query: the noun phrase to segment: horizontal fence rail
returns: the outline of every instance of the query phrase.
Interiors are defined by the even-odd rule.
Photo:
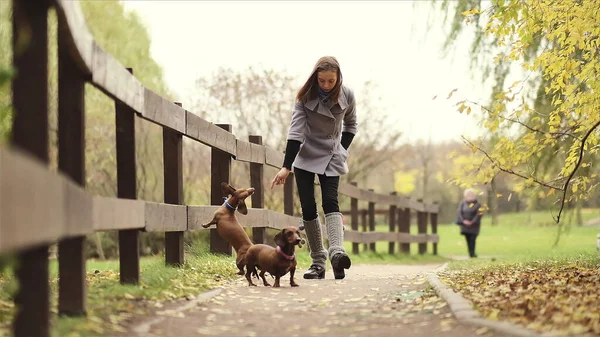
[[[210,230],[210,252],[231,255],[231,248],[214,229],[204,229],[202,225],[209,222],[224,198],[219,184],[230,181],[232,160],[250,163],[250,182],[255,189],[248,214],[236,216],[241,225],[252,230],[252,242],[267,243],[266,230],[300,225],[302,219],[294,214],[294,179],[288,179],[283,187],[283,214],[269,209],[264,204],[264,165],[280,169],[284,159],[283,152],[264,145],[261,136],[251,135],[248,140],[239,139],[231,132],[233,125],[212,123],[144,87],[135,76],[132,68],[126,68],[97,44],[86,24],[78,2],[67,0],[30,1],[13,0],[13,34],[26,34],[32,41],[15,54],[21,35],[13,39],[13,56],[16,75],[12,82],[14,116],[11,145],[0,147],[0,254],[15,254],[19,263],[15,275],[19,282],[19,291],[15,300],[17,310],[13,327],[15,336],[50,336],[48,247],[58,242],[59,252],[58,314],[80,316],[86,313],[84,236],[101,231],[117,231],[119,235],[120,282],[124,284],[139,284],[139,232],[165,232],[165,264],[179,267],[184,262],[183,232],[194,230]],[[433,253],[437,255],[437,227],[438,205],[391,194],[381,194],[358,187],[355,183],[340,183],[339,193],[350,198],[351,209],[346,213],[344,239],[352,243],[352,253],[359,254],[359,244],[374,252],[376,242],[388,242],[390,255],[398,243],[400,253],[410,253],[410,243],[418,244],[420,254],[426,253],[428,243],[433,243]],[[93,196],[85,188],[85,154],[84,83],[90,83],[115,101],[117,192],[115,197]],[[164,203],[137,199],[135,137],[135,121],[136,117],[153,123],[163,128]],[[183,205],[182,140],[183,136],[211,147],[211,205]],[[58,173],[48,168],[48,12],[50,5],[58,12]],[[376,232],[375,214],[386,214],[390,231]],[[410,234],[411,218],[416,219],[417,233]],[[368,209],[358,210],[358,202],[368,202]],[[431,233],[427,233],[427,224],[431,223]],[[384,210],[374,207],[389,206]]]
[[[203,230],[202,224],[209,222],[218,206],[195,206],[177,205],[130,199],[92,196],[66,176],[49,170],[45,166],[20,151],[0,147],[0,238],[0,253],[6,253],[70,237],[90,234],[99,231],[131,229],[166,232],[172,231]],[[299,225],[301,218],[265,209],[249,208],[247,215],[238,216],[241,225],[249,228],[262,227],[277,229]],[[345,241],[364,243],[380,241],[392,241],[404,243],[438,242],[438,235],[406,235],[402,233],[376,232],[368,233],[349,230],[345,230]],[[326,234],[325,226],[322,231]]]

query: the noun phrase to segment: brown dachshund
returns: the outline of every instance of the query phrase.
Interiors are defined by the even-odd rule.
[[[222,191],[226,195],[230,195],[221,206],[214,212],[213,219],[208,223],[201,226],[208,229],[211,225],[216,225],[217,233],[232,246],[236,252],[236,265],[239,270],[238,275],[244,275],[245,258],[247,250],[252,245],[251,241],[243,227],[239,223],[235,214],[235,209],[245,216],[248,212],[247,207],[244,200],[255,192],[255,188],[237,189],[237,190],[227,183],[223,182],[221,184]]]
[[[263,281],[264,286],[270,286],[263,275],[267,272],[276,278],[273,287],[280,287],[280,278],[285,275],[289,270],[290,276],[290,284],[293,288],[298,286],[294,280],[294,276],[296,268],[295,249],[295,245],[301,246],[304,242],[300,235],[298,228],[291,226],[285,228],[275,235],[274,239],[276,244],[276,248],[263,244],[256,244],[250,247],[246,254],[246,278],[250,286],[256,286],[251,279],[252,274],[256,275],[256,268],[261,269],[260,276]]]

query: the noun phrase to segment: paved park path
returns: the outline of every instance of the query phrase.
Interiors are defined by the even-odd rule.
[[[263,286],[249,287],[244,279],[240,278],[225,284],[194,301],[177,303],[157,312],[156,316],[136,320],[127,335],[132,336],[373,336],[475,336],[506,337],[494,331],[462,324],[455,320],[445,302],[431,290],[423,274],[440,266],[436,264],[424,265],[354,265],[348,272],[345,280],[334,280],[330,270],[324,280],[306,280],[298,278],[299,287],[293,288],[289,287],[289,276],[282,277],[282,287],[277,289]]]

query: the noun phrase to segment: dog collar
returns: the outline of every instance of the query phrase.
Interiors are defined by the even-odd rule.
[[[283,251],[280,246],[277,246],[276,249],[277,253],[279,254],[288,260],[293,260],[295,259],[295,255],[289,256],[291,255],[288,255],[284,252]]]
[[[236,207],[234,207],[230,205],[227,201],[227,198],[226,197],[222,198],[224,199],[224,203],[227,208],[233,211],[234,211],[238,208]]]

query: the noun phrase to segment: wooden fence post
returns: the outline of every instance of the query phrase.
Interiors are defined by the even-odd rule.
[[[224,196],[221,187],[221,182],[230,182],[231,170],[231,155],[221,150],[215,148],[211,148],[211,205],[222,205]],[[210,231],[210,252],[228,255],[232,255],[232,250],[231,246],[227,241],[220,237],[216,229],[212,228]],[[215,124],[228,132],[232,132],[232,128],[231,124]]]
[[[290,173],[284,184],[284,214],[290,215],[293,216],[294,208],[294,178],[293,173]]]
[[[164,202],[171,204],[182,205],[184,200],[183,192],[182,153],[182,134],[176,131],[163,126],[163,157],[164,179]],[[173,231],[171,232],[165,232],[165,261],[167,265],[180,266],[184,264],[184,249],[183,245],[184,231]],[[182,103],[174,103],[180,107]]]
[[[374,232],[375,232],[375,203],[373,202],[369,202],[368,206],[369,222],[369,231]],[[370,249],[372,252],[376,252],[376,242],[372,242],[371,244],[370,242]],[[375,190],[373,189],[369,189],[369,191],[373,192]]]
[[[351,207],[351,229],[354,231],[358,231],[358,199],[351,197],[350,205]],[[352,250],[353,254],[359,254],[359,243],[353,241],[352,246]],[[350,184],[354,186],[357,186],[357,182],[351,182]]]
[[[117,172],[117,197],[127,199],[137,199],[136,155],[135,138],[135,111],[119,101],[115,101],[116,114],[115,118],[116,130],[116,150]],[[139,284],[139,229],[118,230],[119,248],[120,272],[120,284]],[[133,74],[133,70],[128,68],[129,72]]]
[[[68,28],[64,27],[60,19],[58,25],[58,154],[58,168],[80,186],[85,186],[85,115],[84,78],[70,54],[66,42],[67,37],[65,35]],[[59,315],[79,316],[86,314],[86,264],[84,251],[85,235],[80,235],[60,240],[58,246],[59,272],[59,283],[58,306]]]
[[[390,233],[394,233],[397,219],[396,212],[397,214],[397,206],[395,205],[390,205],[389,210],[388,223],[389,221],[389,231]],[[394,254],[394,247],[396,243],[397,242],[391,241],[389,243],[388,249],[388,253],[390,254]],[[394,190],[394,192],[389,193],[394,196],[398,194]]]
[[[362,230],[363,232],[367,232],[368,224],[368,219],[367,217],[368,213],[366,209],[362,209],[364,210],[361,210]],[[368,249],[368,245],[367,243],[363,243],[363,251],[367,251]]]
[[[264,208],[264,164],[254,163],[250,163],[250,179],[251,187],[255,187],[255,193],[251,196],[252,208]],[[252,241],[256,244],[262,244],[266,243],[266,229],[263,227],[252,227]],[[249,142],[255,144],[262,145],[262,136],[256,135],[249,135]]]
[[[426,234],[427,232],[427,213],[423,211],[418,211],[417,214],[418,234]],[[425,243],[419,243],[418,246],[418,252],[422,255],[426,253],[427,249],[427,242],[423,242]],[[423,199],[418,199],[418,202],[422,204],[423,203]]]
[[[14,116],[11,140],[12,144],[44,163],[49,163],[48,143],[48,1],[35,1],[13,0],[12,35],[13,64],[16,74],[12,83],[12,97]],[[49,336],[49,295],[48,244],[43,244],[20,251],[17,256],[16,277],[19,283],[19,289],[14,299],[16,310],[13,329],[15,336]]]
[[[438,207],[438,212],[432,213],[430,213],[430,218],[432,229],[432,234],[437,234],[438,224],[438,215],[439,209]],[[436,255],[438,254],[438,244],[437,242],[433,242],[433,254]],[[438,205],[438,201],[434,202],[434,205]]]
[[[401,234],[402,233],[410,234],[410,228],[411,212],[410,208],[399,208],[398,211],[399,218],[398,223],[399,223],[398,230]],[[410,254],[410,243],[400,243],[399,249],[401,253]]]

